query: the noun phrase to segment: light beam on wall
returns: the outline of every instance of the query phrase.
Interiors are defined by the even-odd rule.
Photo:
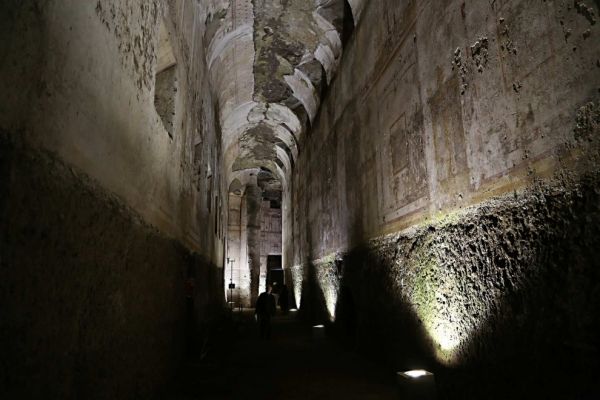
[[[290,269],[291,271],[293,290],[295,301],[298,308],[301,306],[302,293],[303,271],[303,266],[295,266]]]
[[[325,302],[330,322],[334,322],[336,317],[335,313],[337,302],[338,297],[337,292],[337,290],[333,290],[330,286],[324,292]]]
[[[452,364],[457,351],[462,343],[467,340],[473,329],[470,325],[470,321],[467,317],[467,311],[461,301],[461,297],[457,295],[458,284],[455,277],[450,273],[441,273],[440,269],[445,267],[438,265],[437,260],[430,259],[426,268],[418,270],[414,282],[415,287],[409,294],[408,299],[431,339],[434,343],[436,356],[439,360],[447,364]]]
[[[395,276],[395,288],[410,306],[421,323],[431,341],[433,353],[442,364],[451,365],[458,362],[462,347],[479,328],[486,318],[491,304],[497,300],[496,296],[490,295],[493,291],[484,291],[483,283],[479,281],[473,272],[465,279],[464,275],[464,265],[456,264],[455,260],[445,255],[449,245],[431,242],[422,244],[419,250],[400,258],[396,266],[398,272]],[[481,265],[469,267],[469,271],[477,270]],[[478,291],[487,295],[474,296]]]
[[[339,292],[339,280],[336,271],[335,260],[335,256],[330,256],[319,260],[315,261],[316,269],[316,277],[319,289],[321,290],[330,322],[334,322],[336,318],[336,310]]]
[[[440,351],[446,356],[450,355],[461,343],[460,326],[457,324],[445,319],[444,317],[436,316],[433,320],[431,324],[429,324],[429,332],[433,339],[439,346]]]

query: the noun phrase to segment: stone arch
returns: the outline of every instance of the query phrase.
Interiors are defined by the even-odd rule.
[[[362,15],[362,13],[366,5],[366,1],[364,0],[347,0],[351,9],[353,16],[355,26],[357,26]]]

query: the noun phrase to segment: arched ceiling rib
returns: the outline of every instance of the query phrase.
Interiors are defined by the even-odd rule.
[[[347,37],[348,17],[356,23],[362,11],[364,0],[211,0],[206,3],[207,25],[204,37],[208,64],[214,89],[219,100],[220,118],[223,134],[222,138],[229,183],[239,176],[241,171],[254,171],[261,168],[271,171],[285,186],[302,146],[304,131],[318,113],[322,88],[329,84],[335,73],[342,53],[342,38]]]
[[[353,15],[354,21],[358,22],[360,19],[363,10],[367,0],[348,0],[348,2],[351,8]]]

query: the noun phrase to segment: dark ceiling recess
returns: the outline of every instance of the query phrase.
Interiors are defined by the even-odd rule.
[[[343,23],[342,36],[342,43],[344,47],[352,35],[353,31],[354,31],[355,23],[351,7],[347,0],[344,0],[344,12]]]
[[[265,168],[261,168],[259,173],[257,179],[258,186],[262,189],[262,194],[263,200],[270,202],[270,208],[281,208],[282,194],[282,186],[280,181],[274,176],[272,172]]]

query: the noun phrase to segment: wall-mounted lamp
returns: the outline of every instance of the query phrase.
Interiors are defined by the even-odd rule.
[[[420,369],[396,373],[397,375],[397,381],[400,394],[400,398],[408,400],[436,400],[436,393],[435,378],[433,373]]]

